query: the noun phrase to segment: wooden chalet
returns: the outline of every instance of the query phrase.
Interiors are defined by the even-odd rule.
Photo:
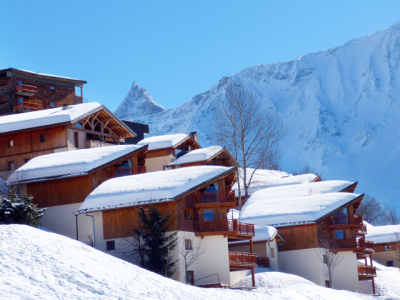
[[[164,170],[168,170],[183,167],[197,166],[206,165],[227,166],[228,167],[237,165],[235,158],[225,148],[218,146],[212,146],[210,147],[197,149],[189,152],[181,156],[169,164],[164,166]]]
[[[149,148],[146,159],[146,166],[148,172],[159,171],[163,170],[165,165],[168,165],[172,161],[189,152],[193,150],[200,149],[201,147],[198,142],[197,133],[193,132],[190,134],[178,134],[159,136],[152,137],[144,139],[137,144],[142,145],[147,144]]]
[[[145,208],[152,204],[164,215],[173,213],[170,231],[176,231],[180,234],[190,234],[190,245],[194,239],[204,239],[207,246],[205,255],[201,259],[198,265],[189,270],[188,277],[192,278],[195,285],[205,287],[223,287],[230,284],[230,271],[237,270],[253,270],[253,276],[257,258],[254,253],[234,252],[228,252],[228,240],[248,240],[251,245],[254,234],[254,225],[252,224],[228,220],[227,215],[228,210],[234,207],[234,193],[230,189],[235,179],[236,167],[206,166],[197,166],[149,173],[106,181],[90,194],[80,208],[79,213],[92,213],[96,224],[102,224],[95,228],[96,236],[96,248],[105,251],[112,245],[112,250],[123,247],[123,238],[131,235],[131,230],[140,224],[137,210],[138,206]],[[175,276],[176,280],[185,281],[184,270],[180,269]],[[109,253],[118,256],[119,251]],[[124,193],[119,193],[123,185]],[[216,281],[215,273],[219,275]],[[175,259],[179,259],[178,253]]]
[[[40,208],[48,208],[46,213],[40,225],[54,232],[78,239],[75,222],[73,214],[79,207],[90,193],[103,182],[112,178],[145,173],[145,158],[147,146],[130,145],[110,146],[74,151],[69,151],[44,155],[34,158],[13,173],[7,181],[7,185],[22,185],[25,192],[33,197],[33,203]],[[81,239],[87,239],[84,229],[81,233]]]
[[[373,242],[365,240],[366,228],[362,220],[362,216],[356,214],[364,195],[352,194],[358,183],[339,181],[324,181],[314,183],[270,188],[254,192],[243,209],[240,219],[247,222],[254,222],[256,226],[261,225],[268,225],[276,227],[281,235],[285,239],[285,243],[279,246],[279,251],[281,270],[304,277],[318,284],[330,287],[329,278],[322,279],[319,275],[327,263],[322,253],[316,254],[316,249],[326,249],[341,256],[343,261],[335,270],[334,279],[335,288],[351,290],[358,290],[358,282],[364,280],[370,280],[375,293],[374,278],[376,274],[376,270],[372,263],[372,255],[374,251]],[[357,259],[365,259],[365,265],[357,265]],[[317,269],[315,265],[320,261],[320,265]],[[367,257],[370,263],[368,266]]]
[[[83,95],[82,88],[87,82],[82,80],[46,74],[42,74],[14,68],[0,69],[0,116],[10,114],[23,112],[40,110],[50,108],[60,107],[65,104],[71,105],[83,103]]]
[[[66,105],[62,107],[18,114],[9,115],[0,117],[0,176],[6,179],[12,172],[20,167],[33,158],[42,155],[71,150],[90,148],[107,146],[119,144],[121,139],[134,137],[135,133],[115,116],[106,107],[96,103],[87,103],[76,105]]]

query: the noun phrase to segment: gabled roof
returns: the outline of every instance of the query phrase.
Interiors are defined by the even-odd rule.
[[[120,145],[118,146],[112,146],[68,151],[39,156],[34,158],[15,171],[7,180],[7,184],[24,183],[34,182],[53,179],[86,175],[101,167],[134,153],[146,150],[147,146],[131,145]]]
[[[224,151],[224,148],[220,146],[212,146],[210,147],[197,149],[189,152],[186,154],[180,157],[175,161],[169,164],[170,165],[178,165],[190,163],[210,160],[218,155]]]
[[[307,184],[276,187],[260,190],[253,193],[245,204],[239,218],[240,221],[252,223],[256,225],[271,225],[277,227],[314,223],[344,206],[358,199],[362,199],[363,195],[340,192],[355,183],[344,181],[322,181]]]
[[[174,170],[153,172],[116,178],[106,181],[98,187],[88,196],[79,209],[80,212],[105,210],[110,209],[140,205],[148,203],[172,201],[193,190],[197,189],[208,182],[213,181],[236,171],[236,167],[231,168],[216,166],[199,166],[197,167],[180,168]]]
[[[93,114],[103,110],[105,114],[112,117],[113,120],[117,122],[120,127],[127,133],[126,137],[135,136],[137,135],[105,107],[95,102],[86,103],[75,105],[70,105],[65,110],[61,107],[17,114],[14,114],[0,117],[0,134],[13,132],[31,129],[35,129],[46,126],[52,126],[64,124],[66,125],[75,123]]]
[[[258,190],[266,188],[287,185],[310,183],[318,179],[319,177],[313,174],[306,174],[298,175],[294,176],[282,171],[271,170],[257,169],[252,178],[250,187],[249,188],[249,192],[252,193]],[[247,182],[250,182],[250,177],[254,170],[253,168],[247,168]],[[240,180],[241,184],[241,188],[243,189],[243,171],[241,168],[241,176]],[[238,184],[236,183],[232,186],[232,190],[238,191]],[[236,196],[238,196],[238,192],[236,192]]]
[[[390,225],[378,226],[374,226],[366,222],[363,222],[367,225],[367,230],[366,239],[374,242],[374,244],[400,242],[400,225]]]
[[[66,77],[54,75],[49,74],[37,73],[31,71],[13,68],[9,68],[5,69],[1,69],[0,71],[0,75],[5,73],[7,74],[8,72],[19,73],[29,76],[40,78],[49,79],[59,81],[64,81],[85,84],[87,83],[87,81]]]
[[[172,134],[174,135],[169,135],[157,136],[146,138],[137,143],[137,144],[142,145],[146,144],[149,146],[148,151],[176,147],[188,139],[192,137],[186,134]]]

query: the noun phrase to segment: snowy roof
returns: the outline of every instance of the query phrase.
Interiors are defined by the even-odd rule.
[[[269,170],[257,169],[252,177],[251,184],[249,190],[250,193],[268,187],[284,185],[301,184],[313,182],[317,177],[316,175],[312,174],[308,174],[298,175],[294,176],[283,171]],[[254,169],[250,168],[247,168],[246,180],[249,182]],[[243,171],[241,168],[241,175],[240,180],[242,189],[243,185]],[[238,184],[236,183],[232,186],[232,190],[238,191]],[[238,192],[235,193],[238,195]]]
[[[265,241],[274,239],[275,236],[278,232],[276,228],[271,226],[263,225],[259,225],[255,226],[255,236],[253,239],[253,241]]]
[[[372,241],[376,244],[383,243],[388,243],[400,241],[400,225],[390,225],[378,226],[374,226],[366,222],[363,222],[367,225],[367,230],[366,239]]]
[[[20,69],[10,68],[6,68],[8,69],[4,69],[0,70],[0,73],[3,73],[8,71],[15,72],[24,73],[32,76],[39,77],[45,77],[51,79],[57,80],[70,81],[82,83],[87,83],[87,81],[73,78],[55,75],[40,73],[36,73],[31,71]]]
[[[197,149],[189,152],[186,154],[180,157],[175,161],[169,164],[170,165],[177,165],[184,164],[201,161],[206,161],[210,159],[224,150],[224,148],[220,146],[212,146],[210,147]]]
[[[148,144],[149,146],[148,150],[154,150],[159,149],[170,148],[175,146],[179,144],[187,138],[190,137],[186,134],[175,134],[171,135],[168,135],[158,136],[146,138],[136,144],[141,145]]]
[[[63,177],[71,177],[88,174],[91,171],[120,158],[146,147],[147,146],[129,145],[112,146],[86,149],[84,149],[55,153],[36,157],[29,161],[13,173],[10,177],[7,182],[9,184],[22,181],[26,183],[28,182],[46,180]]]
[[[153,172],[116,178],[106,181],[98,187],[88,196],[79,209],[79,211],[94,211],[118,208],[138,205],[147,203],[171,201],[183,194],[193,189],[206,182],[219,177],[236,169],[236,167],[231,168],[216,166],[199,166],[197,167],[180,168],[174,170]]]
[[[245,204],[239,217],[239,221],[248,222],[257,225],[264,225],[285,226],[312,223],[344,205],[361,196],[357,194],[339,192],[353,183],[345,181],[323,181],[308,184],[298,185],[293,185],[269,188],[257,191],[253,193]]]
[[[99,104],[100,103],[92,102],[81,104],[68,106],[68,109],[64,110],[60,107],[56,108],[42,110],[33,112],[29,112],[4,116],[0,117],[0,133],[4,133],[11,132],[33,128],[64,123],[73,123],[94,112],[104,107]]]

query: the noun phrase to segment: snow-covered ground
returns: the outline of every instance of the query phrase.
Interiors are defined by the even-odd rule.
[[[155,274],[96,250],[79,242],[59,235],[22,225],[0,225],[0,236],[0,299],[69,299],[194,299],[203,299],[207,300],[216,299],[317,299],[400,299],[400,291],[394,287],[399,281],[400,271],[392,275],[388,271],[378,272],[385,275],[381,282],[387,277],[393,277],[386,284],[387,296],[377,298],[372,296],[344,291],[339,291],[323,288],[297,276],[280,273],[267,273],[257,274],[257,284],[259,288],[253,291],[226,290],[216,289],[205,289],[189,286]],[[249,285],[249,277],[245,280]],[[243,281],[242,286],[247,284]]]

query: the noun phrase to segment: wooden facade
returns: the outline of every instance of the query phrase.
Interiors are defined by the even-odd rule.
[[[83,102],[82,87],[87,81],[48,75],[38,74],[21,70],[9,68],[9,69],[0,70],[0,116],[3,115],[29,111],[33,111],[62,106],[64,104],[78,104]],[[76,94],[75,87],[80,88],[80,93]]]

